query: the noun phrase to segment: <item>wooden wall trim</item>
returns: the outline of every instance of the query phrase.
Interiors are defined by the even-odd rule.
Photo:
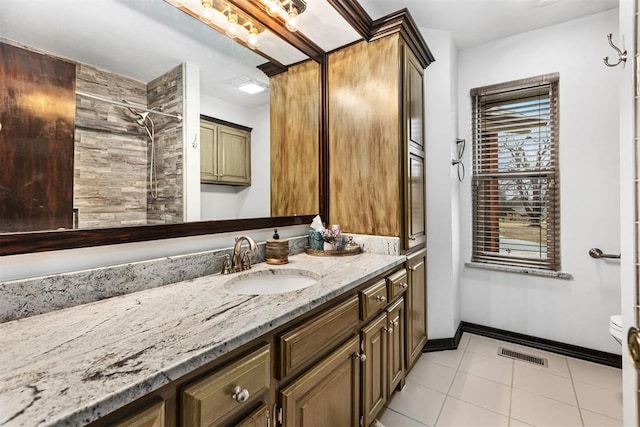
[[[573,345],[560,342],[486,326],[463,321],[461,321],[458,327],[454,337],[429,340],[423,348],[423,353],[436,351],[451,350],[457,349],[463,332],[466,332],[499,340],[529,347],[587,361],[617,368],[622,368],[622,356],[615,354]]]
[[[435,59],[410,13],[406,8],[390,14],[374,21],[356,0],[327,0],[355,30],[366,40],[370,42],[388,35],[395,33],[401,33],[405,41],[416,55],[421,65],[425,68]]]
[[[32,232],[4,234],[0,235],[0,256],[76,248],[127,243],[221,233],[239,231],[250,229],[276,228],[295,225],[309,224],[315,215],[300,216],[207,221],[177,224],[155,225],[115,228],[67,230],[63,232],[53,231]]]
[[[257,66],[257,68],[263,72],[266,76],[271,77],[287,71],[289,68],[279,63],[273,62],[268,62]]]
[[[372,24],[373,20],[363,7],[359,3],[357,0],[327,0],[329,4],[333,6],[344,19],[366,40],[370,39]]]
[[[330,197],[329,192],[330,184],[329,163],[330,159],[329,138],[329,111],[328,76],[329,72],[328,57],[329,56],[325,55],[321,64],[320,76],[321,80],[321,98],[319,140],[319,169],[320,173],[319,204],[320,212],[322,213],[324,221],[330,225]]]
[[[427,68],[428,65],[436,60],[427,45],[421,33],[407,8],[401,10],[376,20],[372,23],[372,27],[370,41],[398,32],[402,35],[406,43],[414,53],[423,68]]]

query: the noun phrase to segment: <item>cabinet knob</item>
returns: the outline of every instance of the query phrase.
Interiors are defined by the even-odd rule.
[[[407,283],[400,283],[398,284],[401,288],[406,289],[407,289],[408,285]]]
[[[392,323],[395,327],[398,327],[399,325],[399,320],[393,320]]]
[[[383,296],[377,295],[376,298],[377,301],[381,302],[385,302],[386,300],[387,299]]]
[[[394,333],[393,332],[393,328],[391,327],[385,327],[384,329],[390,334]],[[392,323],[393,325],[393,322]]]
[[[249,391],[247,389],[243,389],[239,386],[237,386],[233,389],[233,393],[232,397],[236,402],[241,403],[245,402],[249,397],[250,395]]]
[[[355,358],[359,359],[360,361],[364,363],[366,360],[366,354],[362,353],[356,353],[355,356]]]

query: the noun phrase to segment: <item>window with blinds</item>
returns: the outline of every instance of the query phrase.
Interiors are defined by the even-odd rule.
[[[560,219],[558,145],[558,87],[559,75],[555,73],[471,90],[473,124],[473,174],[472,178],[473,224],[472,261],[476,262],[552,270],[560,270]]]

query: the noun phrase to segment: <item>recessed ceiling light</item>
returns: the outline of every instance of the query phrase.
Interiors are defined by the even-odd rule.
[[[256,94],[264,91],[268,89],[268,84],[258,81],[246,76],[241,76],[228,81],[231,85],[246,93],[251,94]]]
[[[238,89],[249,94],[254,94],[262,92],[267,89],[265,87],[255,83],[251,82],[249,82],[238,87]]]

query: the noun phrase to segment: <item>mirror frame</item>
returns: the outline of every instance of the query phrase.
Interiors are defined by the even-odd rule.
[[[315,215],[311,215],[190,222],[176,224],[150,225],[115,228],[42,231],[0,234],[0,256],[12,255],[68,249],[175,238],[215,234],[245,230],[273,228],[309,224]],[[329,184],[328,91],[328,54],[301,32],[290,33],[277,19],[270,16],[252,0],[226,0],[262,23],[280,37],[321,65],[321,97],[320,128],[318,137],[320,182],[319,197],[319,212],[326,222],[330,222],[329,213]],[[356,0],[327,0],[339,13],[367,42],[395,33],[401,33],[416,54],[424,69],[434,59],[408,10],[404,9],[378,19],[374,21]],[[270,76],[287,70],[281,66],[268,62],[259,68]]]

